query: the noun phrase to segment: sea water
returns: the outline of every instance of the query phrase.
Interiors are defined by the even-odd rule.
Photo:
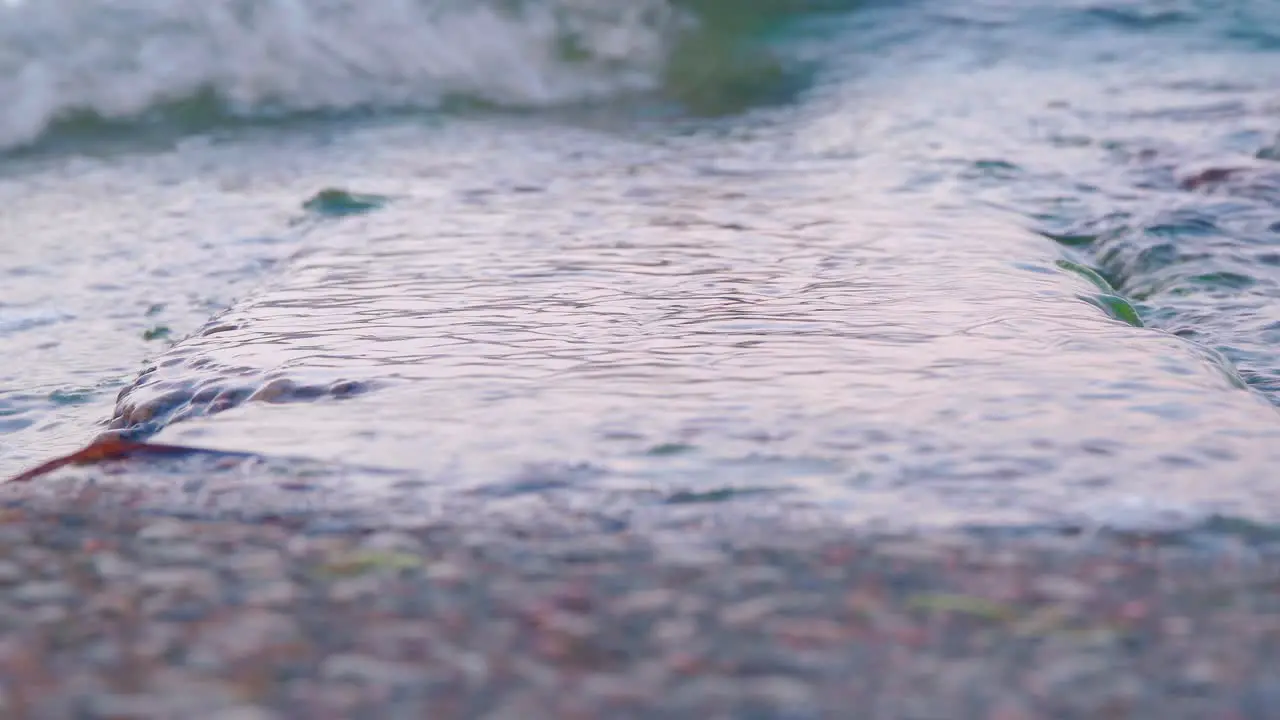
[[[285,483],[329,500],[411,512],[461,498],[496,504],[518,497],[638,511],[687,506],[815,510],[848,522],[887,526],[1152,521],[1220,514],[1275,521],[1280,506],[1280,5],[1268,0],[1019,0],[872,2],[665,0],[270,0],[25,0],[0,7],[0,434],[0,469],[10,473],[83,444],[102,432],[281,459],[276,471],[243,474],[250,488]],[[191,499],[207,490],[190,471],[168,491]],[[102,482],[141,482],[142,467]]]

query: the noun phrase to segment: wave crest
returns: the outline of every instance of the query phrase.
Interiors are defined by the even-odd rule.
[[[255,117],[314,112],[434,108],[454,97],[515,108],[548,106],[658,88],[676,38],[697,22],[691,12],[660,0],[210,0],[0,0],[0,98],[0,149],[34,142],[53,124],[80,116],[109,121],[133,121],[173,104],[212,101],[219,113],[235,117]]]

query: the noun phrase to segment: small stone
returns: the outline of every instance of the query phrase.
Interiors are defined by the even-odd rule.
[[[275,720],[281,716],[259,707],[244,705],[224,709],[207,716],[205,720]]]
[[[793,679],[780,676],[776,677],[762,677],[752,678],[747,691],[754,699],[779,708],[787,708],[790,713],[796,713],[802,708],[814,704],[814,689],[809,685]]]
[[[440,562],[427,567],[425,572],[426,576],[434,580],[442,582],[457,582],[465,579],[468,573],[464,568],[456,564],[448,562]]]
[[[12,591],[11,597],[20,603],[33,604],[56,603],[71,601],[76,595],[74,588],[66,582],[58,581],[50,581],[48,582],[30,582],[19,586]]]
[[[1221,681],[1222,673],[1217,663],[1207,658],[1198,658],[1189,662],[1183,669],[1183,679],[1190,685],[1201,687],[1206,687],[1216,685]]]
[[[651,637],[665,645],[678,646],[690,641],[697,635],[697,627],[693,622],[687,619],[681,618],[660,621],[651,632]]]
[[[251,587],[247,592],[243,604],[251,606],[281,606],[293,604],[298,599],[298,592],[293,583],[285,580],[271,582]]]
[[[577,640],[582,640],[588,638],[597,632],[597,623],[588,616],[562,611],[552,611],[541,616],[537,619],[539,627],[553,633]]]
[[[238,552],[222,561],[223,567],[242,577],[255,578],[281,577],[285,575],[286,571],[284,559],[280,553],[272,550]]]
[[[136,536],[139,541],[146,542],[164,542],[186,537],[190,534],[189,528],[183,523],[177,520],[163,519],[149,524],[138,532]]]
[[[233,661],[248,657],[267,648],[296,642],[300,635],[298,628],[294,621],[283,614],[265,611],[249,610],[226,622],[207,624],[189,653],[188,664],[193,667],[216,670]]]
[[[1044,597],[1054,600],[1066,602],[1077,602],[1087,599],[1093,594],[1089,586],[1085,583],[1068,577],[1050,575],[1037,579],[1031,586],[1032,591]]]
[[[0,603],[0,632],[8,631],[11,628],[24,626],[25,622],[24,618],[26,610],[22,608],[18,608],[6,603]]]
[[[5,561],[0,561],[0,585],[7,585],[19,582],[25,576],[21,567],[14,563]]]
[[[212,572],[201,569],[180,567],[176,568],[164,568],[145,571],[138,575],[138,581],[141,586],[153,592],[166,592],[187,591],[207,596],[216,592],[218,584]]]
[[[124,658],[124,648],[113,641],[94,643],[80,651],[80,657],[92,665],[107,667],[117,666]]]
[[[161,716],[169,709],[169,705],[159,698],[149,695],[103,694],[90,698],[90,706],[95,717],[148,718]]]
[[[655,548],[655,554],[664,562],[673,565],[693,568],[702,567],[720,566],[725,564],[725,558],[723,553],[709,547],[700,547],[684,543],[665,543]]]
[[[347,603],[374,599],[380,596],[383,588],[383,582],[375,575],[366,575],[358,577],[341,580],[333,583],[329,590],[329,595],[332,600],[341,603]]]
[[[921,539],[917,540],[887,542],[882,546],[877,548],[877,554],[886,558],[909,562],[935,562],[945,555],[947,549]]]
[[[990,720],[1033,720],[1036,716],[1022,701],[1010,698],[998,701],[990,713]]]
[[[720,620],[726,627],[734,627],[757,624],[770,615],[777,613],[781,607],[780,598],[773,596],[765,596],[731,605],[720,612]]]
[[[147,685],[153,692],[134,694],[118,694],[104,693],[91,696],[89,716],[94,717],[142,719],[191,717],[208,718],[213,711],[236,706],[242,703],[231,688],[221,683],[207,681],[179,670],[157,669],[151,672]]]
[[[723,678],[707,677],[696,679],[681,686],[672,696],[677,705],[689,707],[695,707],[709,705],[715,705],[731,701],[740,694],[739,688],[733,681]]]
[[[24,617],[29,624],[34,625],[51,625],[57,623],[61,623],[69,617],[69,613],[67,609],[59,605],[43,604],[31,609],[24,613]]]
[[[133,575],[136,568],[130,563],[124,560],[119,554],[111,552],[102,552],[94,555],[92,561],[95,570],[104,580],[113,580]]]
[[[1162,622],[1162,626],[1164,633],[1175,638],[1184,638],[1190,636],[1194,630],[1194,626],[1189,618],[1182,616],[1175,616],[1166,619]]]
[[[55,572],[60,565],[59,558],[48,550],[42,547],[21,547],[10,551],[10,559],[24,566],[29,570],[40,570],[46,572]]]
[[[183,542],[173,542],[157,543],[144,550],[147,556],[166,563],[177,564],[197,564],[208,559],[208,554],[198,543],[182,541]]]
[[[337,535],[312,535],[300,534],[286,541],[285,550],[289,555],[296,557],[303,557],[315,555],[322,556],[340,555],[351,550],[352,543],[350,538]]]
[[[1088,686],[1090,682],[1106,677],[1111,667],[1105,658],[1086,653],[1071,652],[1042,663],[1032,676],[1038,691],[1046,693],[1062,693]]]
[[[618,614],[651,613],[673,605],[679,596],[673,591],[666,588],[658,588],[631,593],[621,598],[613,605]]]
[[[184,643],[184,637],[179,627],[172,624],[159,622],[153,622],[145,625],[139,630],[132,646],[133,653],[140,658],[149,659],[156,659],[161,657],[180,646]]]
[[[392,662],[362,655],[345,654],[329,657],[320,668],[322,676],[331,680],[347,680],[375,685],[397,686],[418,685],[427,680],[427,673],[423,668],[405,663]]]
[[[598,673],[589,675],[581,681],[581,692],[586,695],[600,698],[606,702],[645,703],[661,691],[648,683],[640,682],[634,677]]]
[[[361,546],[365,550],[377,552],[404,553],[417,553],[422,551],[422,544],[410,534],[395,532],[378,532],[367,537],[362,541]]]

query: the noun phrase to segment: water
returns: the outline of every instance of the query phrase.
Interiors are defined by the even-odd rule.
[[[0,469],[10,472],[83,443],[106,426],[138,438],[260,453],[281,463],[244,477],[307,479],[286,502],[358,504],[411,513],[464,498],[494,505],[547,497],[583,507],[662,512],[693,506],[781,512],[815,510],[855,524],[920,525],[1194,521],[1210,513],[1278,519],[1280,341],[1280,7],[1268,2],[770,2],[743,16],[723,3],[440,2],[171,3],[32,0],[0,12],[0,82],[17,101],[0,118],[2,201],[0,328],[8,355],[0,404]],[[165,492],[206,502],[210,491],[186,469],[186,483],[164,476]],[[272,503],[266,487],[241,502]],[[146,482],[142,471],[112,482]]]

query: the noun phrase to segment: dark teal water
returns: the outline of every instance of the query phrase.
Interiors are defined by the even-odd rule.
[[[0,395],[0,467],[13,471],[111,429],[135,437],[262,453],[307,487],[291,494],[262,486],[262,469],[206,483],[156,479],[170,503],[326,504],[433,513],[453,502],[557,502],[649,512],[695,505],[823,514],[878,525],[1193,522],[1212,513],[1276,520],[1280,385],[1280,6],[1270,2],[774,2],[742,10],[720,2],[347,3],[185,3],[30,0],[0,12],[0,94],[21,99],[0,114],[0,224],[0,336],[8,355]],[[150,482],[141,471],[112,482]]]

